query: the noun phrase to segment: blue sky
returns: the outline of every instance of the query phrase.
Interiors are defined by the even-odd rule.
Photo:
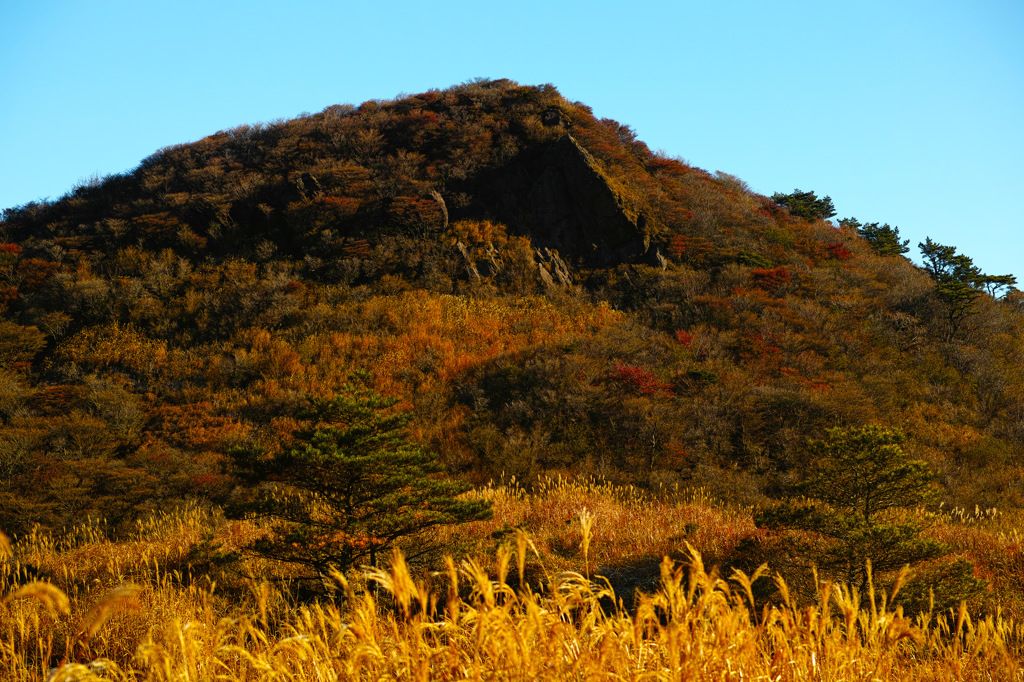
[[[913,246],[926,237],[958,248],[989,274],[1014,274],[1024,283],[1024,24],[1024,2],[1017,0],[804,2],[768,1],[527,1],[516,3],[382,1],[375,4],[343,1],[241,2],[214,0],[72,2],[13,0],[0,4],[0,208],[61,195],[83,180],[131,169],[155,150],[242,124],[292,117],[329,106],[446,87],[477,77],[508,78],[527,84],[554,83],[565,97],[591,105],[597,115],[631,125],[648,145],[708,170],[732,173],[763,194],[800,189],[831,195],[839,215],[896,225]]]

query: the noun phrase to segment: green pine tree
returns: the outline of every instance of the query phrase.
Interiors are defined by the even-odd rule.
[[[951,551],[945,544],[921,535],[927,524],[921,515],[913,513],[912,509],[933,500],[936,492],[932,474],[924,461],[911,458],[903,449],[906,438],[902,433],[873,425],[863,427],[828,430],[826,440],[810,442],[810,447],[816,457],[811,474],[793,491],[800,496],[758,515],[756,521],[758,525],[781,531],[795,531],[787,545],[795,555],[816,566],[823,575],[865,589],[869,579],[867,564],[869,559],[878,584],[904,567],[941,558]],[[969,578],[969,574],[941,598],[942,603],[956,602],[976,592],[982,584]],[[928,595],[928,588],[913,593]]]
[[[236,449],[230,452],[237,474],[252,486],[246,499],[230,507],[231,516],[255,516],[272,520],[272,534],[247,548],[258,555],[308,567],[319,575],[364,564],[375,565],[380,553],[405,539],[418,538],[415,545],[405,543],[408,556],[420,556],[434,547],[423,537],[424,531],[443,524],[455,524],[490,517],[490,503],[459,498],[470,486],[444,477],[436,456],[409,440],[405,427],[412,415],[391,410],[396,401],[374,393],[350,389],[331,400],[311,399],[302,415],[311,425],[297,433],[293,445],[273,455],[255,449]]]
[[[898,256],[909,252],[909,240],[901,240],[898,227],[892,227],[887,224],[881,225],[877,222],[862,224],[855,218],[843,218],[839,222],[841,226],[856,230],[859,236],[865,239],[876,253],[883,256]]]
[[[826,220],[836,214],[832,200],[829,196],[819,199],[813,191],[803,192],[796,188],[792,194],[775,193],[771,198],[773,202],[786,208],[792,216],[803,218],[807,220]]]
[[[943,245],[926,238],[925,242],[919,244],[925,269],[936,284],[938,297],[947,305],[948,332],[946,336],[947,341],[952,340],[960,330],[968,316],[973,314],[973,302],[986,291],[994,297],[998,295],[1001,289],[1014,286],[1016,279],[1013,275],[994,276],[985,274],[975,265],[970,257],[957,253],[956,247]]]

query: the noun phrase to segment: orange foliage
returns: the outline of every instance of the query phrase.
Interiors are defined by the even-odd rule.
[[[770,293],[777,293],[784,285],[789,284],[792,280],[791,274],[787,268],[783,266],[773,268],[754,268],[751,272],[751,279],[754,285]]]
[[[674,235],[671,240],[668,248],[669,252],[676,258],[693,266],[698,267],[705,264],[706,258],[715,253],[716,247],[712,242],[704,238],[681,235]]]
[[[507,239],[507,228],[502,224],[488,221],[462,220],[451,224],[450,230],[454,238],[469,245],[481,245],[492,243],[498,247],[503,246]]]
[[[430,228],[431,227],[440,228],[443,222],[444,216],[440,205],[432,199],[422,199],[414,197],[399,196],[392,201],[389,211],[389,216],[403,226]]]
[[[60,264],[55,262],[34,258],[25,258],[19,262],[16,269],[21,278],[21,283],[20,288],[26,291],[30,291],[39,287],[43,284],[60,268]]]
[[[222,452],[239,443],[250,429],[238,421],[228,417],[211,415],[212,405],[208,402],[180,405],[165,405],[157,407],[150,412],[151,431],[167,442],[178,447],[197,450],[210,450]]]
[[[143,233],[153,236],[159,236],[167,234],[175,234],[181,225],[178,218],[165,211],[161,212],[141,215],[133,219],[134,224],[141,229]]]

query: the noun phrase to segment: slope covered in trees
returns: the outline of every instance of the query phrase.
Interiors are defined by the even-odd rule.
[[[833,428],[877,424],[906,434],[905,451],[936,471],[939,496],[949,507],[1024,507],[1024,300],[1016,289],[984,291],[982,273],[966,284],[942,269],[922,270],[906,259],[897,231],[851,220],[830,224],[831,202],[804,191],[770,198],[753,193],[741,180],[653,153],[624,124],[596,117],[586,105],[565,100],[553,86],[531,87],[497,79],[386,101],[340,106],[290,121],[240,127],[159,151],[130,172],[74,189],[59,200],[7,209],[0,224],[0,527],[19,533],[36,521],[55,528],[93,513],[116,523],[189,496],[226,503],[237,486],[227,453],[236,447],[278,454],[291,447],[308,399],[332,399],[356,371],[370,371],[375,389],[412,411],[411,437],[439,454],[448,472],[476,483],[512,475],[525,482],[540,474],[592,474],[654,490],[664,485],[704,486],[720,497],[750,504],[785,494],[801,481],[815,453],[807,445]]]

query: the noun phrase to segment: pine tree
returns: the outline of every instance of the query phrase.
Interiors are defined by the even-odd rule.
[[[829,196],[819,199],[813,191],[803,192],[796,188],[792,194],[775,193],[771,198],[773,202],[786,208],[792,216],[803,218],[807,220],[826,220],[836,214],[832,200]]]
[[[851,229],[855,229],[859,236],[865,239],[876,253],[883,256],[898,256],[909,252],[909,240],[901,240],[898,227],[892,227],[887,224],[881,225],[877,222],[862,224],[854,217],[839,220],[841,226]]]
[[[255,449],[235,449],[230,452],[237,474],[253,487],[248,498],[231,506],[230,516],[255,516],[272,520],[272,533],[247,549],[274,560],[304,565],[322,576],[332,568],[342,570],[362,564],[376,565],[378,554],[404,539],[420,536],[415,548],[407,547],[409,556],[419,556],[433,547],[422,538],[423,532],[438,525],[460,523],[490,517],[490,503],[459,498],[470,486],[443,477],[437,458],[410,440],[404,428],[412,415],[390,410],[397,401],[348,386],[346,392],[330,400],[310,399],[301,417],[311,425],[295,434],[294,444],[273,455]]]
[[[949,329],[946,340],[952,340],[962,327],[965,320],[973,312],[972,308],[974,301],[986,291],[994,297],[1005,287],[1011,287],[1017,282],[1013,275],[994,276],[983,273],[970,257],[957,253],[956,247],[943,245],[926,238],[925,242],[919,244],[926,271],[935,282],[938,296],[947,305],[947,320]]]
[[[815,565],[823,575],[865,589],[869,580],[868,559],[877,578],[884,583],[884,574],[945,556],[951,551],[945,544],[921,535],[927,524],[922,517],[907,511],[934,499],[935,491],[932,474],[924,461],[911,458],[903,449],[906,438],[902,433],[873,425],[863,427],[828,430],[826,440],[810,442],[810,449],[817,456],[811,474],[793,491],[800,496],[758,515],[756,523],[771,529],[801,531],[793,536],[790,545],[795,554]],[[954,602],[971,594],[981,586],[968,574],[945,599]]]

